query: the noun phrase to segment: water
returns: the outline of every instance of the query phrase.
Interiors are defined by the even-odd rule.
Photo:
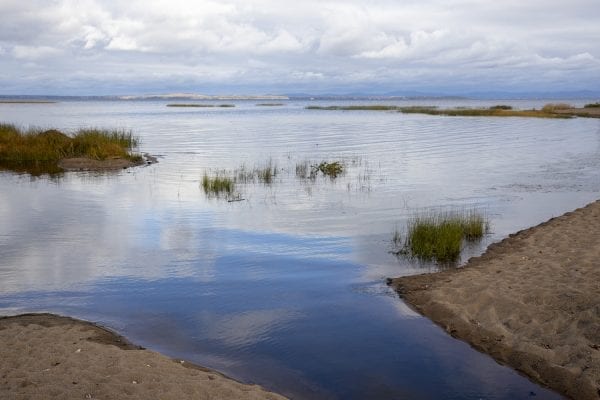
[[[48,311],[101,322],[143,346],[216,369],[245,382],[253,382],[295,398],[343,398],[480,399],[560,398],[445,334],[442,330],[413,312],[385,286],[385,278],[436,270],[434,265],[423,265],[390,255],[392,234],[414,213],[425,209],[478,208],[489,216],[493,232],[481,244],[467,249],[464,258],[481,253],[489,242],[597,199],[600,191],[600,121],[591,119],[564,120],[442,117],[381,112],[305,111],[306,101],[288,101],[281,107],[257,107],[254,102],[238,101],[233,109],[173,109],[158,101],[80,102],[39,105],[0,105],[0,121],[72,130],[84,126],[132,129],[142,140],[142,151],[159,156],[159,164],[107,174],[71,173],[56,177],[33,177],[0,171],[0,314]],[[249,183],[238,186],[241,202],[206,197],[199,184],[203,173],[264,166],[269,160],[279,168],[273,184]],[[296,163],[343,160],[348,173],[335,180],[320,177],[314,181],[297,178],[295,172]],[[542,102],[510,102],[519,107],[541,107]]]

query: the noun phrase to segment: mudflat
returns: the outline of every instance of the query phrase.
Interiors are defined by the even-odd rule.
[[[0,398],[5,399],[174,399],[283,399],[283,397],[267,391],[256,385],[248,385],[237,382],[214,371],[169,358],[158,353],[143,349],[130,343],[125,339],[106,329],[88,322],[49,314],[26,314],[0,318]]]
[[[464,267],[435,273],[392,279],[390,283],[407,303],[442,327],[453,336],[466,341],[479,350],[527,375],[532,379],[573,399],[600,399],[600,202],[598,201],[532,228],[521,231],[488,248],[482,256],[470,259]]]

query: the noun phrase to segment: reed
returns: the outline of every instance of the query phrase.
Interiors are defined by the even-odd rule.
[[[213,195],[217,197],[223,194],[230,195],[234,192],[235,184],[234,179],[226,174],[223,170],[222,172],[218,172],[213,176],[209,176],[206,172],[203,176],[201,184],[204,191],[207,195]]]
[[[548,103],[542,107],[542,111],[548,113],[552,113],[556,111],[572,109],[573,108],[570,104],[566,103]]]
[[[54,129],[48,130],[33,129],[26,131],[11,124],[0,124],[0,161],[4,162],[25,164],[46,163],[56,163],[62,159],[68,158],[81,157],[99,160],[104,160],[110,158],[122,158],[138,162],[142,157],[138,154],[134,154],[130,151],[138,145],[138,139],[134,137],[130,131],[121,130],[91,129],[79,129],[72,137]]]
[[[410,219],[407,224],[407,233],[403,246],[397,253],[406,254],[424,260],[434,260],[440,262],[449,262],[456,261],[460,255],[463,241],[475,242],[481,239],[490,227],[485,217],[476,211],[467,211],[465,212],[434,212],[416,216]],[[396,248],[400,247],[401,239],[400,233],[396,231],[392,239]]]
[[[203,108],[220,107],[224,108],[235,107],[235,105],[233,104],[216,104],[194,103],[172,103],[165,106],[169,107],[190,108]]]

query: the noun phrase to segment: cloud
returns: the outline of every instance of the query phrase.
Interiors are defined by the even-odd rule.
[[[513,82],[535,82],[545,86],[567,85],[588,88],[593,77],[600,75],[600,47],[595,39],[600,36],[600,14],[594,0],[574,0],[568,4],[554,0],[508,1],[500,3],[483,3],[473,0],[385,1],[306,1],[293,4],[264,0],[250,2],[235,0],[189,2],[181,0],[130,1],[58,0],[53,2],[4,0],[0,5],[0,11],[7,22],[0,27],[0,47],[4,52],[0,65],[5,90],[34,90],[35,81],[21,73],[25,62],[29,62],[29,70],[39,68],[35,74],[45,86],[69,87],[77,91],[79,76],[86,84],[79,91],[93,91],[99,81],[109,90],[112,81],[115,91],[126,89],[185,86],[259,89],[319,88],[338,91],[358,87],[426,87],[433,90],[438,81],[452,80],[472,85],[504,86],[507,81],[498,77],[513,76]],[[73,78],[65,83],[65,76]]]

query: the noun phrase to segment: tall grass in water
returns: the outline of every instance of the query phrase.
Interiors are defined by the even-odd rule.
[[[95,129],[81,129],[71,136],[65,134],[57,130],[33,130],[25,131],[11,124],[0,124],[0,161],[4,162],[28,164],[43,163],[55,163],[64,158],[82,157],[100,160],[111,158],[123,158],[139,162],[140,156],[129,152],[139,143],[130,131]]]
[[[218,197],[223,194],[227,195],[231,195],[234,191],[235,184],[234,179],[229,176],[224,172],[219,172],[214,176],[209,176],[205,173],[203,176],[201,185],[203,189],[206,194]]]
[[[468,211],[464,212],[443,212],[431,213],[415,216],[408,221],[407,230],[404,246],[398,253],[407,254],[425,260],[434,260],[440,262],[449,262],[456,261],[460,256],[463,240],[470,241],[479,241],[488,230],[488,223],[485,217],[476,211]],[[398,248],[401,241],[400,234],[396,232],[393,238],[394,243]]]

